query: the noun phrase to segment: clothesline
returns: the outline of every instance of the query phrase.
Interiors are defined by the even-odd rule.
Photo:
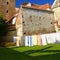
[[[51,34],[46,34],[34,35],[27,36],[23,36],[22,43],[23,46],[29,46],[40,45],[38,46],[50,44],[55,44],[60,43],[60,33],[49,33]]]

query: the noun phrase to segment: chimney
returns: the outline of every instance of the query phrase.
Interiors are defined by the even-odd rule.
[[[27,6],[31,7],[31,3],[28,3]]]

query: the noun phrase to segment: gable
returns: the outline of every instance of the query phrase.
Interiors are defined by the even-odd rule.
[[[55,0],[51,8],[54,8],[60,5],[60,0]]]

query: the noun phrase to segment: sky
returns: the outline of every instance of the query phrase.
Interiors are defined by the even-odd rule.
[[[35,4],[43,5],[47,3],[49,3],[51,6],[53,4],[54,0],[16,0],[16,7],[18,7],[19,8],[21,4],[23,4],[25,2],[29,2]]]

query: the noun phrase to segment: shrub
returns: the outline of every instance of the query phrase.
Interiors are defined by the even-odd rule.
[[[3,47],[14,46],[17,44],[13,42],[2,42],[1,44],[0,42],[0,46]]]

